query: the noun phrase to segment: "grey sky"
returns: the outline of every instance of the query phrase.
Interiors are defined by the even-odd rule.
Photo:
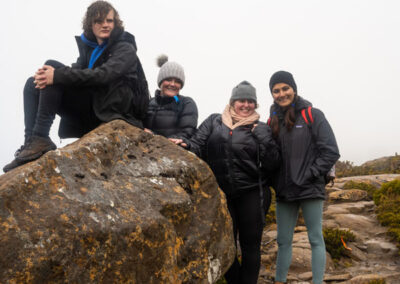
[[[359,164],[369,160],[400,152],[400,84],[400,16],[400,1],[345,0],[327,1],[322,0],[282,1],[258,0],[237,1],[233,0],[195,1],[173,0],[121,1],[110,1],[119,12],[127,30],[135,35],[138,46],[138,53],[145,70],[151,93],[155,90],[158,71],[154,59],[163,52],[185,68],[186,82],[181,94],[193,97],[198,105],[201,123],[210,113],[222,112],[229,99],[232,88],[243,80],[249,80],[257,89],[259,112],[263,120],[267,119],[272,100],[268,87],[269,78],[277,70],[288,70],[295,76],[299,94],[324,112],[335,133],[343,160],[349,160]],[[23,120],[22,89],[27,78],[48,59],[55,59],[69,65],[76,60],[78,53],[74,37],[81,34],[81,21],[87,7],[92,1],[73,0],[65,1],[43,0],[29,1],[16,0],[4,2],[3,21],[5,27],[0,48],[0,70],[2,90],[0,97],[0,129],[2,136],[0,151],[0,168],[13,159],[13,154],[23,141]],[[60,146],[60,141],[57,136],[58,120],[52,128],[51,137]]]

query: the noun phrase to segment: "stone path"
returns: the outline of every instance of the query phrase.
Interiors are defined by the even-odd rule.
[[[325,204],[323,228],[332,228],[349,229],[356,235],[356,241],[347,244],[351,251],[348,258],[342,258],[338,264],[334,264],[328,252],[327,254],[326,273],[324,279],[325,283],[349,283],[354,284],[369,283],[373,280],[385,280],[385,284],[393,284],[400,283],[400,255],[397,247],[386,235],[387,229],[379,224],[376,218],[374,202],[369,200],[365,192],[355,189],[343,190],[343,184],[350,180],[357,182],[366,182],[378,186],[395,178],[400,179],[400,175],[373,175],[338,179],[332,188],[327,188],[330,198]],[[311,262],[311,252],[305,226],[299,222],[294,234],[292,262],[288,277],[288,283],[299,284],[305,284],[312,283]],[[264,229],[262,247],[262,265],[258,283],[273,283],[277,250],[276,237],[276,224]]]

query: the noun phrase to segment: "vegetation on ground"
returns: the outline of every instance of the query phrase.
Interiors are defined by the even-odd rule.
[[[385,279],[373,279],[375,280],[371,280],[367,283],[370,284],[386,284],[386,283]]]
[[[276,197],[275,192],[271,187],[271,204],[269,209],[266,215],[266,226],[272,224],[276,224]]]
[[[337,262],[343,257],[349,256],[346,252],[347,250],[344,245],[343,242],[347,244],[349,242],[355,241],[355,235],[351,231],[347,230],[336,229],[328,228],[323,228],[323,234],[325,242],[326,249],[330,254],[334,262]]]
[[[394,156],[386,157],[371,161],[367,162],[360,166],[354,166],[354,163],[349,161],[338,161],[335,166],[336,166],[336,175],[339,179],[340,177],[357,176],[363,175],[384,174],[400,174],[400,156],[396,152]]]
[[[227,282],[223,276],[222,278],[221,278],[218,280],[217,280],[216,284],[227,284]]]
[[[368,193],[368,197],[372,200],[374,192],[378,189],[377,187],[371,184],[364,182],[360,182],[348,181],[343,185],[343,189],[358,189],[366,191]]]
[[[378,219],[381,224],[388,227],[388,232],[391,237],[395,240],[400,248],[400,180],[395,180],[383,184],[379,190],[375,191],[373,198],[374,201],[377,206],[376,210]]]

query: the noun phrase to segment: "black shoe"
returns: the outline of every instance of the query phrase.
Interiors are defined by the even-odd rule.
[[[19,161],[16,159],[14,159],[14,160],[5,166],[3,168],[3,172],[5,173],[11,170],[24,164],[28,162],[27,160],[27,162]]]
[[[16,159],[19,163],[24,162],[28,162],[37,159],[47,152],[51,150],[55,150],[57,148],[56,146],[49,137],[33,136],[29,138],[29,140],[24,146],[22,151],[21,151]]]

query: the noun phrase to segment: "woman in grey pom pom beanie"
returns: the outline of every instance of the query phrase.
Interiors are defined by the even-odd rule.
[[[192,138],[184,141],[176,139],[175,143],[179,144],[200,156],[206,161],[212,170],[220,187],[226,195],[228,208],[232,219],[235,242],[239,239],[242,261],[240,262],[236,256],[234,262],[225,275],[227,283],[247,283],[256,284],[260,267],[260,250],[264,219],[270,203],[270,193],[267,176],[280,162],[279,148],[272,138],[271,130],[268,125],[259,121],[259,115],[256,111],[257,105],[256,89],[247,81],[243,81],[233,88],[229,101],[222,114],[212,114],[202,123]]]
[[[292,245],[293,235],[300,207],[304,218],[311,247],[312,255],[312,283],[319,284],[323,283],[326,253],[322,229],[323,203],[326,197],[325,188],[325,176],[340,157],[338,148],[333,131],[323,113],[297,94],[297,86],[292,74],[286,71],[278,71],[271,76],[269,84],[274,103],[271,107],[271,112],[269,122],[274,136],[279,142],[282,154],[282,164],[274,179],[274,187],[276,194],[276,208],[278,252],[277,254],[275,283],[286,283],[287,275],[292,259]]]
[[[186,138],[190,138],[193,134],[197,127],[198,117],[198,112],[196,104],[192,98],[180,94],[180,91],[184,85],[185,81],[185,75],[183,67],[178,63],[168,61],[167,55],[162,55],[157,58],[157,64],[160,68],[157,80],[159,89],[155,91],[155,95],[150,101],[146,117],[144,121],[145,131],[171,138],[181,137]]]

